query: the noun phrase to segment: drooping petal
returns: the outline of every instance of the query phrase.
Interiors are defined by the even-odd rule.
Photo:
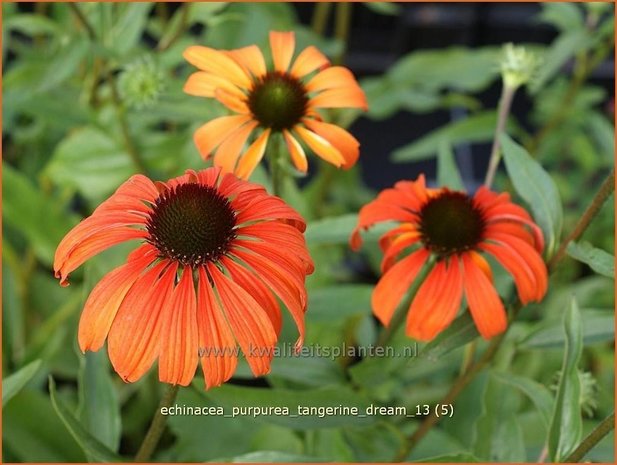
[[[292,32],[283,32],[271,31],[269,35],[270,43],[275,70],[283,73],[287,71],[292,58],[295,46],[295,34]]]
[[[248,179],[263,157],[271,130],[268,128],[262,132],[262,134],[254,141],[241,158],[235,170],[235,174],[242,179]]]
[[[228,51],[226,53],[248,72],[252,74],[255,77],[260,77],[266,74],[266,67],[263,55],[260,49],[255,45],[251,45],[249,46]]]
[[[214,164],[222,169],[224,173],[234,172],[233,171],[243,148],[252,132],[256,127],[258,123],[251,121],[230,134],[227,139],[223,141],[216,151],[214,157]]]
[[[205,124],[196,130],[194,134],[194,141],[203,159],[207,160],[215,148],[221,144],[226,139],[236,130],[251,120],[250,115],[233,115],[217,118]]]
[[[303,121],[308,128],[323,138],[336,148],[340,152],[344,159],[343,168],[351,168],[356,162],[359,156],[359,143],[350,133],[336,125],[306,118]]]
[[[208,270],[221,301],[227,319],[235,337],[239,344],[254,375],[259,376],[266,374],[270,371],[270,365],[277,339],[276,333],[268,316],[251,295],[219,271],[215,264],[208,264]]]
[[[198,361],[198,340],[197,307],[191,267],[185,267],[179,282],[173,291],[168,306],[163,308],[159,363],[159,378],[161,382],[186,386],[191,382],[195,374]]]
[[[338,149],[327,140],[321,136],[299,125],[298,125],[293,128],[309,147],[320,157],[326,161],[338,167],[340,167],[345,164],[345,158]]]
[[[388,326],[393,315],[402,298],[416,278],[419,272],[430,254],[424,249],[420,249],[401,260],[389,269],[381,278],[373,291],[371,300],[374,315],[381,321],[384,326]]]
[[[326,56],[321,53],[315,46],[307,46],[298,56],[294,62],[290,71],[291,75],[297,78],[301,78],[318,69],[321,69],[329,65],[330,63]]]
[[[257,197],[242,210],[237,213],[236,220],[236,224],[240,226],[246,223],[255,221],[284,220],[288,223],[293,225],[303,233],[306,228],[306,222],[298,213],[279,198],[271,196],[265,195]]]
[[[108,350],[110,359],[115,370],[126,382],[134,382],[143,376],[151,366],[159,354],[161,329],[163,324],[162,310],[169,306],[174,284],[177,268],[177,264],[164,261],[154,266],[138,279],[125,297],[114,320],[108,336]]]
[[[237,344],[234,337],[217,300],[204,267],[199,267],[198,272],[199,277],[197,303],[197,323],[199,343],[199,355],[207,389],[220,385],[232,377],[237,365]]]
[[[361,89],[352,87],[344,87],[340,88],[337,88],[325,90],[309,100],[308,106],[311,108],[358,108],[365,111],[368,110],[368,106],[365,94]]]
[[[456,315],[461,303],[463,288],[463,278],[457,257],[452,257],[447,265],[445,259],[435,265],[419,289],[411,304],[407,318],[406,335],[422,341],[430,341],[451,323]]]
[[[384,274],[395,263],[396,259],[401,252],[412,245],[419,242],[421,234],[417,231],[405,233],[400,235],[390,243],[389,247],[385,251],[381,264],[381,270]]]
[[[222,52],[208,47],[200,46],[189,46],[183,53],[183,57],[193,65],[202,70],[222,77],[229,80],[234,84],[244,89],[248,89],[251,85],[251,81],[249,77],[240,66],[231,58]]]
[[[358,224],[352,233],[350,240],[350,245],[353,250],[358,250],[362,244],[362,239],[360,235],[360,230],[365,230],[374,225],[380,222],[389,221],[396,221],[413,223],[417,220],[416,215],[398,206],[376,200],[363,206],[360,211],[358,219]]]
[[[148,244],[142,246],[132,254],[134,258],[123,265],[110,272],[102,278],[93,289],[86,302],[79,321],[78,338],[79,346],[82,352],[99,350],[103,345],[119,307],[130,288],[140,275],[156,258],[156,251]]]
[[[244,114],[249,114],[250,112],[246,99],[245,95],[238,95],[221,88],[217,88],[214,93],[214,97],[221,103],[231,110],[237,113]]]
[[[308,169],[308,164],[306,156],[304,151],[302,147],[296,139],[291,134],[288,130],[283,130],[283,135],[293,163],[296,168],[302,173],[306,173]]]
[[[504,332],[507,326],[507,316],[502,302],[494,287],[484,273],[467,254],[463,254],[462,259],[464,270],[464,286],[465,294],[470,310],[473,319],[482,337],[488,339]]]

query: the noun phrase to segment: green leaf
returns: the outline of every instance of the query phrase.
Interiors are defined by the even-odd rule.
[[[464,190],[464,184],[460,175],[452,149],[449,143],[445,140],[440,144],[437,156],[437,181],[439,186],[446,186],[454,190]]]
[[[456,146],[460,144],[467,143],[485,142],[491,140],[494,134],[497,119],[496,112],[491,110],[479,113],[460,120],[455,121],[431,132],[410,144],[396,150],[392,153],[392,160],[395,162],[403,162],[423,160],[430,158],[438,152],[443,140],[447,140],[452,146]]]
[[[425,358],[431,360],[436,361],[448,353],[476,339],[479,335],[474,322],[469,313],[466,310],[463,314],[456,318],[454,322],[445,330],[423,348],[418,354],[418,358]]]
[[[315,289],[310,294],[309,307],[307,313],[307,317],[310,321],[321,322],[329,322],[344,321],[351,317],[367,314],[370,314],[370,302],[373,286],[364,284],[341,284],[333,286]]]
[[[583,332],[583,344],[587,345],[613,341],[615,337],[614,325],[615,319],[614,314],[612,310],[596,311],[590,309],[580,310],[583,316],[582,320]],[[563,347],[565,343],[565,335],[564,335],[561,322],[555,322],[546,327],[542,327],[531,333],[523,340],[519,343],[521,348],[537,349],[558,348]]]
[[[585,25],[583,14],[583,10],[576,3],[558,2],[551,2],[541,4],[542,11],[539,15],[539,19],[554,26],[564,32],[576,30],[581,30]]]
[[[114,51],[121,55],[125,54],[133,50],[137,44],[143,32],[149,12],[153,5],[151,2],[136,2],[117,6],[123,9],[118,20],[114,22],[114,24],[110,32],[113,39],[113,47]]]
[[[550,392],[546,387],[531,379],[524,377],[515,375],[505,372],[494,372],[492,375],[495,379],[505,384],[513,387],[517,389],[527,396],[533,403],[540,413],[548,428],[552,412],[554,399]]]
[[[7,224],[11,225],[25,235],[34,249],[37,256],[48,265],[52,263],[56,247],[62,238],[77,221],[75,217],[64,212],[58,202],[51,198],[46,196],[38,189],[22,173],[3,162],[2,186],[3,192],[3,217]]]
[[[87,352],[81,359],[79,382],[80,401],[79,418],[81,422],[90,433],[94,437],[111,450],[117,451],[120,443],[121,431],[121,423],[120,408],[117,395],[109,371],[109,365],[105,351]]]
[[[566,343],[563,358],[560,381],[558,387],[555,404],[549,430],[548,443],[549,453],[552,461],[559,462],[569,455],[578,444],[582,436],[582,420],[580,400],[581,385],[578,370],[578,365],[581,357],[583,344],[581,320],[577,303],[573,296],[564,316],[564,332]]]
[[[567,247],[567,254],[577,260],[588,265],[593,270],[597,273],[610,278],[615,278],[615,264],[614,266],[615,257],[603,250],[594,247],[587,242],[578,243],[572,242]]]
[[[483,462],[479,458],[469,453],[461,452],[462,453],[447,454],[425,458],[420,460],[414,460],[413,463],[476,463]]]
[[[325,460],[310,456],[286,453],[285,452],[271,451],[259,451],[257,452],[253,452],[223,460],[216,459],[212,462],[248,463],[298,463],[325,462]]]
[[[563,211],[560,196],[554,181],[539,163],[533,159],[525,149],[513,141],[506,133],[499,136],[504,155],[504,160],[508,173],[517,192],[529,205],[536,221],[543,231],[546,245],[546,256],[550,256],[557,245],[562,230],[563,218]]]
[[[298,391],[274,388],[270,389],[259,389],[230,385],[225,385],[205,392],[202,395],[227,409],[225,413],[232,413],[232,408],[249,407],[280,407],[289,409],[289,415],[278,414],[258,415],[257,419],[294,429],[303,430],[337,427],[348,425],[360,426],[369,424],[375,421],[375,417],[362,417],[351,415],[324,415],[321,419],[318,412],[314,415],[299,415],[299,406],[319,408],[343,406],[350,407],[357,407],[360,415],[364,413],[369,404],[368,399],[362,395],[348,388],[340,386]]]
[[[54,380],[50,376],[49,381],[49,388],[52,404],[56,412],[66,427],[82,449],[92,461],[107,462],[123,462],[124,460],[88,432],[80,422],[75,417],[66,405],[57,397]],[[106,406],[98,406],[102,409]]]
[[[38,371],[41,365],[41,360],[35,360],[20,369],[16,372],[3,379],[2,384],[2,406],[4,407],[6,403],[18,393],[34,376]]]
[[[305,233],[306,240],[308,245],[335,244],[344,244],[348,243],[350,236],[358,221],[358,214],[347,214],[336,217],[330,217],[315,221],[309,224]]]
[[[281,378],[312,387],[319,387],[336,384],[345,384],[345,376],[339,364],[328,358],[320,357],[298,356],[293,358],[285,357],[277,357],[272,360],[271,371],[268,376]]]
[[[4,22],[5,28],[10,31],[17,31],[25,35],[34,36],[46,34],[55,35],[61,31],[60,27],[52,20],[44,16],[36,14],[25,13],[12,16]]]
[[[399,14],[401,10],[401,6],[399,4],[391,2],[377,2],[369,1],[367,2],[361,2],[364,6],[376,13],[386,15],[390,15],[394,16]]]

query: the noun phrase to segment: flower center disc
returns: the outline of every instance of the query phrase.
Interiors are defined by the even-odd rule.
[[[446,191],[428,202],[420,212],[420,229],[423,241],[428,248],[441,255],[448,255],[469,250],[475,247],[482,238],[485,222],[481,212],[467,195],[462,193]]]
[[[227,251],[229,243],[234,237],[235,215],[228,200],[217,192],[215,188],[189,182],[168,190],[159,195],[147,222],[146,228],[150,235],[149,241],[167,258],[177,261],[186,266],[197,266],[209,261],[214,261]]]
[[[255,86],[248,98],[248,105],[256,120],[263,126],[278,131],[285,129],[290,129],[299,122],[305,113],[308,100],[307,92],[300,81],[289,75],[276,72],[269,72]]]

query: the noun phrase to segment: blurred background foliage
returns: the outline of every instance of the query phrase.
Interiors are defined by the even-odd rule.
[[[3,322],[3,461],[102,461],[134,455],[161,395],[155,370],[135,384],[125,384],[111,371],[105,352],[80,354],[76,345],[77,321],[86,295],[105,273],[124,260],[131,246],[119,246],[92,260],[74,275],[70,288],[60,288],[51,271],[54,250],[63,235],[136,171],[160,180],[204,167],[191,138],[198,126],[225,111],[215,100],[192,98],[180,90],[190,70],[180,53],[192,43],[228,49],[254,43],[266,49],[268,30],[296,30],[298,49],[314,43],[337,63],[346,63],[360,79],[370,101],[368,114],[340,110],[330,115],[353,132],[363,146],[359,165],[344,173],[311,160],[310,176],[285,186],[285,198],[309,220],[307,239],[318,268],[309,281],[308,344],[366,346],[375,342],[379,328],[370,313],[370,293],[379,273],[378,231],[370,233],[363,254],[352,254],[345,245],[360,206],[374,197],[377,190],[425,172],[431,183],[462,184],[472,192],[483,180],[494,130],[501,83],[498,64],[503,42],[518,42],[542,57],[542,65],[530,85],[516,93],[508,130],[551,175],[563,204],[563,233],[570,232],[614,162],[614,13],[612,4],[446,4],[130,3],[2,3],[3,88],[2,93],[3,131]],[[523,309],[492,365],[464,389],[455,405],[455,415],[434,428],[405,459],[420,460],[441,455],[444,461],[534,461],[545,457],[547,436],[564,441],[549,420],[558,414],[582,419],[576,442],[614,409],[614,200],[612,196],[591,227],[551,279],[550,293],[542,303]],[[402,405],[415,412],[415,405],[438,403],[458,374],[467,351],[455,334],[419,350],[416,359],[276,358],[270,376],[255,381],[244,364],[228,385],[206,392],[197,375],[194,388],[180,389],[179,405]],[[299,419],[276,417],[223,419],[219,417],[172,416],[156,461],[391,461],[421,420],[398,417]],[[562,321],[576,295],[582,340],[567,343]],[[588,459],[613,462],[612,435],[587,455]],[[512,282],[498,269],[495,280],[503,295],[512,294]],[[558,393],[565,382],[582,386],[580,394],[565,400]],[[512,180],[501,170],[495,185],[512,191]],[[564,354],[581,349],[576,365],[563,365]],[[285,324],[281,342],[295,340],[291,324]],[[397,333],[391,343],[399,349],[412,342]],[[269,185],[267,171],[260,167],[253,180]],[[570,332],[577,331],[576,315],[568,320]],[[57,387],[47,385],[51,374]]]

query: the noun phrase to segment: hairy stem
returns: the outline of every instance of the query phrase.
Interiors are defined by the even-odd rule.
[[[484,184],[490,188],[493,182],[501,157],[499,138],[501,134],[504,130],[507,122],[516,88],[508,86],[504,83],[498,107],[498,116],[488,167]]]
[[[158,406],[146,435],[135,457],[135,462],[145,462],[149,460],[155,450],[164,431],[167,417],[161,413],[162,409],[171,406],[175,400],[179,389],[179,385],[169,385]]]
[[[564,463],[574,463],[578,462],[610,432],[615,428],[615,415],[614,412],[603,420],[577,447],[564,461]]]

